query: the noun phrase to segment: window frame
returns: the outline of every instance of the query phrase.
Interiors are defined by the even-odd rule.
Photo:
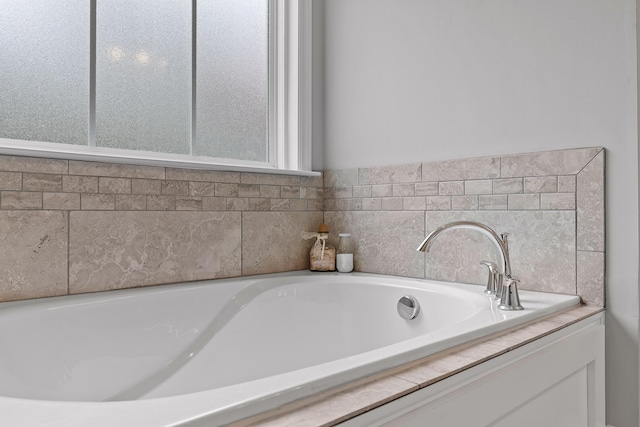
[[[312,64],[312,11],[311,2],[307,0],[269,0],[270,19],[269,108],[269,158],[267,162],[259,162],[188,155],[97,147],[90,144],[80,145],[0,138],[0,154],[75,160],[212,170],[259,172],[313,176],[319,175],[311,170]],[[95,110],[93,105],[90,114],[94,116]]]

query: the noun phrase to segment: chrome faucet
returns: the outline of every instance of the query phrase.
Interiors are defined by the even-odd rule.
[[[514,310],[522,310],[523,308],[520,304],[517,289],[518,280],[512,276],[507,239],[507,233],[499,235],[491,228],[483,224],[470,221],[459,221],[446,224],[437,228],[429,234],[417,248],[417,251],[428,252],[433,241],[444,231],[454,229],[473,229],[481,232],[488,237],[495,244],[499,251],[501,258],[501,270],[498,274],[490,275],[490,282],[493,275],[494,279],[493,286],[489,283],[486,290],[496,289],[496,295],[500,300],[498,308],[509,311]]]

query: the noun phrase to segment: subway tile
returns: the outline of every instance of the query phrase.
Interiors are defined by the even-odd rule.
[[[403,207],[403,202],[402,198],[394,197],[383,197],[381,200],[381,206],[382,210],[395,211],[401,211]]]
[[[409,183],[413,183],[422,181],[421,176],[421,163],[413,163],[411,164],[371,167],[369,168],[360,168],[358,182],[360,185],[367,184],[386,184]]]
[[[276,199],[272,198],[270,199],[269,200],[270,206],[270,210],[273,211],[289,211],[289,200],[287,199]]]
[[[563,176],[558,176],[558,192],[576,192],[576,175],[565,175]]]
[[[0,171],[15,172],[25,172],[56,174],[66,174],[69,172],[68,161],[66,160],[18,156],[0,155]]]
[[[248,197],[250,198],[261,197],[260,188],[262,187],[258,184],[238,184],[238,191],[237,193],[239,197]]]
[[[465,181],[465,195],[485,195],[492,194],[493,190],[493,184],[492,180],[472,180],[468,181]]]
[[[508,195],[478,195],[478,206],[479,210],[508,210]]]
[[[290,199],[290,210],[293,211],[307,211],[308,209],[308,201],[305,199]]]
[[[362,201],[362,206],[363,210],[368,210],[372,211],[381,210],[382,208],[382,198],[363,198]]]
[[[225,197],[203,197],[202,209],[206,211],[226,211],[227,200]]]
[[[307,201],[308,207],[308,211],[322,211],[323,209],[323,200],[321,199],[308,199]]]
[[[422,163],[422,181],[442,181],[471,180],[488,179],[500,177],[500,157],[482,157],[480,158],[472,158],[433,162],[426,162]]]
[[[423,211],[427,209],[426,199],[423,195],[422,197],[402,197],[403,205],[403,210],[408,211]]]
[[[497,179],[493,180],[493,194],[515,194],[523,192],[523,178],[506,178],[504,179]]]
[[[160,195],[162,191],[162,180],[140,179],[131,179],[131,190],[132,194],[145,195]]]
[[[232,211],[242,211],[250,209],[249,198],[228,197],[226,202],[227,210]]]
[[[210,182],[196,181],[190,181],[189,184],[189,195],[194,196],[215,196],[215,183]]]
[[[439,182],[422,182],[415,184],[415,196],[434,196],[439,195]]]
[[[116,194],[115,199],[115,209],[121,211],[141,211],[146,210],[146,196],[144,195]]]
[[[131,179],[125,178],[119,178],[99,177],[99,192],[107,194],[131,194],[132,190],[132,186]]]
[[[185,181],[169,180],[163,180],[161,183],[161,194],[164,195],[185,196],[189,195],[189,182]]]
[[[301,187],[301,192],[300,196],[301,198],[310,199],[317,199],[319,200],[323,199],[324,195],[324,189],[322,188],[310,187]]]
[[[281,187],[276,185],[260,185],[260,197],[269,198],[280,198],[281,196]]]
[[[30,173],[24,173],[22,184],[23,191],[38,191],[61,192],[63,187],[62,184],[62,175],[61,175]]]
[[[393,184],[392,187],[392,195],[395,197],[411,197],[415,195],[415,188],[414,184]]]
[[[80,193],[63,193],[57,192],[53,193],[49,192],[44,192],[42,199],[42,208],[46,210],[79,210],[81,206],[80,203]]]
[[[367,185],[365,186],[354,186],[353,189],[353,197],[365,198],[369,198],[372,197],[372,187]]]
[[[249,210],[252,211],[269,211],[271,210],[271,206],[270,199],[266,198],[252,197],[250,198],[249,199]]]
[[[362,199],[336,199],[336,203],[337,209],[335,210],[348,211],[358,211],[362,210]]]
[[[393,196],[393,186],[390,184],[381,184],[377,185],[372,185],[371,187],[372,191],[371,192],[371,196],[379,198],[384,197],[389,197]]]
[[[451,210],[475,210],[479,209],[478,196],[451,196]]]
[[[201,197],[179,196],[176,196],[176,211],[199,211],[203,209],[203,198]]]
[[[540,177],[528,177],[524,178],[524,185],[525,193],[556,193],[558,186],[558,180],[556,176],[542,176]]]
[[[0,197],[0,209],[14,209],[18,210],[29,209],[42,209],[42,201],[43,197],[41,192],[30,192],[8,191],[2,191]]]
[[[115,195],[111,194],[93,194],[81,193],[81,210],[115,210]]]
[[[426,211],[444,211],[451,210],[451,196],[426,196]]]
[[[292,199],[300,198],[300,187],[298,186],[282,186],[280,190],[282,199],[283,198]]]
[[[217,183],[215,185],[215,196],[222,197],[238,197],[238,192],[239,184]]]
[[[110,163],[92,162],[69,160],[69,175],[83,175],[105,177],[138,178],[161,179],[165,179],[165,167],[134,165]]]
[[[540,194],[508,194],[508,210],[535,210],[540,209]]]
[[[444,196],[456,196],[465,194],[465,190],[464,181],[448,181],[444,182],[439,182],[439,195]]]
[[[330,187],[328,188],[324,188],[324,193],[325,197],[330,198],[337,198],[335,199],[344,198],[353,198],[353,187]]]
[[[325,198],[323,201],[322,210],[325,211],[331,211],[338,210],[338,206],[337,199],[331,199]]]
[[[0,190],[9,190],[18,191],[22,190],[22,178],[23,174],[18,172],[0,172]]]
[[[99,181],[98,177],[80,176],[66,175],[62,175],[62,191],[67,192],[90,193],[98,193],[99,185]]]
[[[166,179],[171,180],[198,181],[229,183],[240,183],[240,172],[215,171],[190,169],[172,168],[166,168]]]
[[[175,210],[176,206],[176,201],[175,196],[169,195],[146,195],[147,201],[147,210],[152,211],[170,211]]]
[[[541,209],[548,210],[575,210],[576,206],[574,193],[541,193],[540,196],[540,205]]]

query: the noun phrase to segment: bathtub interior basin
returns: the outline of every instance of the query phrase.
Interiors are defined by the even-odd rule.
[[[521,291],[522,312],[500,312],[492,298],[484,295],[480,286],[458,284],[357,273],[350,274],[297,272],[291,273],[128,290],[0,304],[0,409],[3,401],[46,402],[47,408],[82,405],[94,408],[130,408],[181,402],[184,408],[199,407],[191,417],[220,412],[222,419],[233,419],[294,397],[300,397],[435,353],[446,348],[580,303],[578,297]],[[397,312],[397,300],[409,294],[420,302],[421,312],[414,320],[404,320]]]

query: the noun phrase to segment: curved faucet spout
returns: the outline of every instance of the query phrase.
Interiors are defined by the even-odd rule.
[[[428,252],[433,241],[444,231],[454,229],[473,229],[481,232],[487,236],[495,244],[499,251],[502,263],[502,274],[506,276],[511,276],[511,268],[507,243],[505,239],[497,234],[493,229],[483,224],[470,221],[460,221],[456,222],[452,222],[439,227],[430,233],[417,248],[417,251]]]

